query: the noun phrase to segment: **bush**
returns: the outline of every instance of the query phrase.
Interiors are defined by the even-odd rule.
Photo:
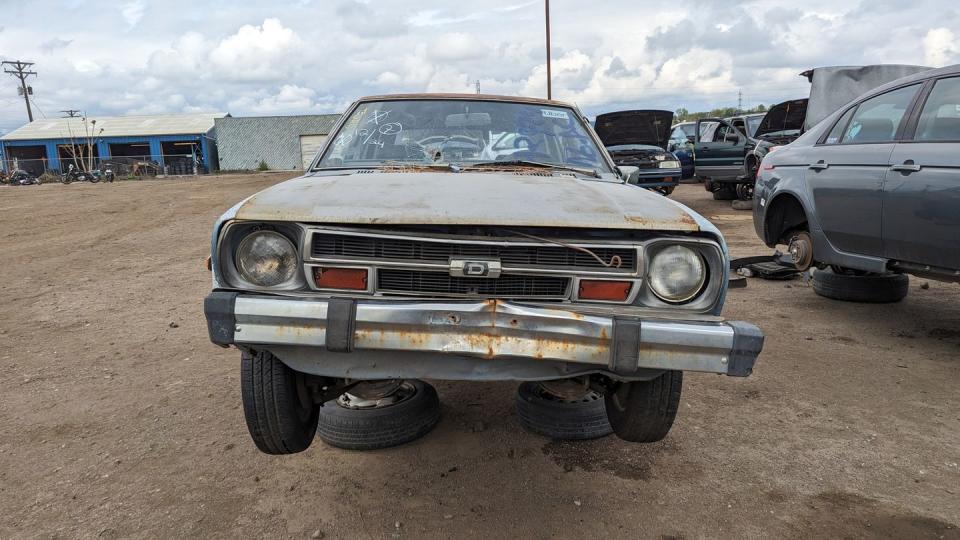
[[[269,166],[267,164],[264,160],[261,160],[258,165],[257,170],[260,171],[267,171],[269,170]]]

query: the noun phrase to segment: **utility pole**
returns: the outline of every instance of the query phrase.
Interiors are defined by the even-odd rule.
[[[742,89],[738,89],[738,103],[737,112],[741,114],[743,110],[742,105]]]
[[[3,61],[2,65],[11,67],[13,69],[5,69],[4,72],[13,75],[19,79],[21,84],[21,92],[24,97],[29,121],[32,122],[33,118],[29,97],[32,93],[32,87],[28,87],[25,81],[29,75],[38,75],[35,71],[28,70],[30,66],[34,65],[34,62],[11,61]]]
[[[551,60],[551,49],[550,20],[550,7],[549,0],[545,0],[545,12],[546,34],[546,65],[547,87],[547,99],[552,99],[552,83]]]
[[[479,79],[475,81],[476,94],[480,94],[481,93],[480,88],[480,83]]]
[[[79,117],[81,111],[72,109],[69,109],[60,111],[66,114],[65,118],[70,118]]]

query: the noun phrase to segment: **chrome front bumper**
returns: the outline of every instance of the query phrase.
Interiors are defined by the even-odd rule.
[[[337,353],[411,353],[473,358],[479,361],[504,359],[559,362],[627,376],[642,370],[674,370],[708,372],[744,377],[749,375],[763,344],[763,333],[753,324],[691,314],[679,320],[608,312],[601,314],[573,311],[563,306],[531,306],[501,301],[393,301],[332,298],[322,299],[251,295],[216,290],[205,299],[205,310],[211,342],[224,346],[230,345]]]

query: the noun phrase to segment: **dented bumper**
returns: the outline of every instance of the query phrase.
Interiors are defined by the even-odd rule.
[[[444,356],[482,360],[547,361],[626,376],[645,370],[674,370],[708,372],[744,377],[750,374],[763,343],[763,333],[752,324],[694,315],[680,320],[610,312],[592,313],[569,310],[569,306],[532,306],[501,301],[394,301],[333,298],[324,299],[250,295],[216,290],[205,299],[205,310],[211,342],[221,345],[237,345],[300,351],[311,349],[328,357],[327,353],[415,353],[419,356]]]

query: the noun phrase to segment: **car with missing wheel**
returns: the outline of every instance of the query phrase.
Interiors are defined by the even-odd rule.
[[[211,247],[212,291],[203,302],[211,342],[239,348],[243,408],[250,434],[260,450],[276,455],[306,450],[315,436],[334,446],[355,449],[380,448],[408,442],[428,432],[439,419],[438,394],[424,379],[521,382],[516,401],[520,421],[529,430],[559,439],[583,439],[613,433],[628,441],[649,442],[665,437],[677,414],[684,370],[748,377],[762,348],[763,334],[754,324],[721,318],[729,273],[727,248],[719,231],[705,219],[675,201],[625,183],[635,169],[615,166],[581,111],[570,105],[551,100],[474,95],[417,94],[363,98],[349,107],[304,176],[275,185],[236,204],[214,224]]]
[[[960,65],[917,73],[901,78],[866,93],[842,107],[794,141],[764,158],[757,181],[753,220],[758,235],[770,246],[786,244],[795,264],[801,271],[816,266],[822,270],[813,273],[813,289],[820,295],[841,300],[869,302],[895,302],[908,294],[907,273],[944,281],[960,281],[960,81]]]

